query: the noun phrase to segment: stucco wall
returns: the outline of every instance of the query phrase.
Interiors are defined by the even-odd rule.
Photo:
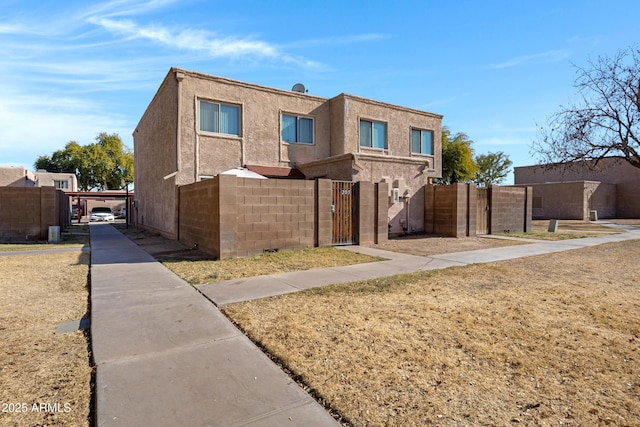
[[[267,166],[298,167],[302,170],[304,165],[338,157],[338,162],[323,166],[325,175],[317,175],[311,167],[312,179],[319,176],[331,179],[378,182],[386,178],[390,181],[401,180],[411,192],[409,203],[397,212],[390,210],[388,216],[399,230],[401,218],[409,218],[408,231],[422,231],[424,222],[424,197],[422,188],[431,178],[441,176],[441,116],[426,112],[343,94],[330,99],[246,83],[181,69],[171,69],[134,132],[136,205],[133,220],[140,226],[156,230],[170,237],[177,237],[177,187],[217,175],[223,171],[248,164]],[[199,110],[200,100],[237,105],[240,109],[240,136],[224,135],[199,131]],[[282,113],[314,118],[314,144],[287,144],[281,140],[281,117]],[[387,122],[388,151],[362,148],[359,144],[359,119]],[[434,155],[411,154],[411,128],[434,130]],[[345,153],[354,153],[359,156],[354,163],[340,157]]]
[[[441,159],[442,155],[441,146],[441,126],[442,116],[431,113],[421,111],[346,94],[341,94],[331,100],[332,116],[332,150],[331,155],[338,155],[346,153],[360,153],[381,154],[381,150],[364,147],[360,147],[360,120],[379,121],[387,124],[387,140],[388,148],[384,154],[399,157],[415,157],[424,159],[429,165],[425,173],[433,177],[441,177]],[[434,131],[434,155],[411,154],[411,128],[430,130]]]
[[[21,187],[35,187],[35,178],[34,174],[23,168],[19,167],[0,167],[0,186]]]
[[[176,238],[177,228],[176,224],[177,214],[176,186],[181,178],[178,161],[176,140],[177,130],[177,99],[178,83],[172,70],[163,82],[144,114],[133,134],[135,156],[134,161],[135,205],[132,220],[139,226],[157,231],[171,238]]]
[[[182,87],[182,102],[185,107],[182,111],[181,145],[183,158],[187,165],[184,171],[186,176],[194,182],[202,175],[213,176],[223,171],[246,164],[253,164],[273,166],[289,166],[293,164],[328,157],[330,153],[330,109],[326,99],[306,94],[275,89],[192,72],[186,72]],[[241,111],[240,136],[224,135],[200,131],[198,122],[199,100],[225,103],[239,106]],[[313,118],[314,124],[314,144],[287,143],[281,140],[281,117],[282,113]]]

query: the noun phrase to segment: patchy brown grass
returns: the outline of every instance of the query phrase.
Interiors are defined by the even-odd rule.
[[[249,277],[320,268],[333,267],[377,261],[381,260],[381,258],[340,250],[334,247],[321,247],[298,250],[290,250],[272,253],[267,253],[246,257],[221,260],[179,261],[163,261],[164,265],[176,274],[191,284],[213,283],[218,281]]]
[[[630,241],[555,254],[333,286],[280,297],[227,306],[224,311],[270,353],[344,417],[345,423],[355,426],[488,425],[640,425],[640,272],[636,266],[640,255],[640,241]]]
[[[600,236],[608,234],[616,234],[621,232],[620,230],[600,224],[587,221],[569,220],[559,220],[557,232],[548,232],[549,220],[536,220],[532,222],[532,230],[526,233],[509,233],[503,234],[509,237],[528,238],[540,240],[549,240],[554,241],[581,238]]]
[[[56,326],[65,321],[79,319],[87,313],[87,280],[89,255],[77,253],[58,253],[42,255],[0,257],[0,308],[0,403],[4,412],[0,412],[0,425],[23,426],[58,425],[89,426],[91,369],[89,365],[87,337],[81,332],[59,334],[55,332]],[[33,409],[39,409],[41,404],[50,404],[42,412]],[[16,403],[19,409],[26,409],[26,412],[16,412]]]

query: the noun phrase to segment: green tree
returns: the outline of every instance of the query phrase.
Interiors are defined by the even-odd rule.
[[[492,184],[499,184],[503,182],[507,176],[513,163],[503,152],[492,153],[490,152],[485,155],[479,155],[475,157],[475,162],[478,168],[476,175],[475,182],[481,186],[488,186]]]
[[[453,182],[470,182],[476,177],[476,173],[478,169],[473,157],[474,152],[471,146],[473,142],[465,133],[457,133],[453,136],[449,128],[443,126],[442,133],[442,178],[434,180],[439,184],[449,184]]]
[[[100,133],[96,138],[96,142],[85,146],[80,145],[74,141],[67,143],[64,149],[55,151],[51,156],[39,156],[34,165],[35,169],[44,169],[50,172],[60,172],[73,173],[77,175],[79,190],[84,191],[115,189],[120,189],[133,181],[133,154],[130,149],[125,146],[117,134]]]

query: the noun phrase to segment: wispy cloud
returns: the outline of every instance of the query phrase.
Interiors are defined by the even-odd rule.
[[[234,59],[259,59],[280,60],[286,63],[312,68],[322,67],[320,63],[282,52],[280,47],[271,43],[246,37],[228,36],[222,36],[209,31],[188,29],[174,30],[158,25],[145,26],[128,19],[117,20],[100,17],[91,17],[86,20],[112,33],[120,35],[129,40],[143,39],[161,44],[167,47],[182,50],[205,52],[210,58],[217,59],[223,58]]]
[[[333,46],[376,41],[390,38],[389,35],[377,33],[368,33],[364,34],[361,34],[342,36],[319,38],[305,40],[301,40],[285,44],[282,48],[295,48],[297,49],[329,45]]]
[[[142,1],[120,0],[112,0],[107,2],[99,3],[77,13],[77,18],[84,19],[94,16],[101,16],[105,18],[127,16],[142,15],[178,2],[177,0],[152,0]]]
[[[535,54],[519,56],[500,63],[488,65],[488,68],[493,69],[502,69],[532,64],[540,64],[557,62],[569,58],[571,53],[567,50],[552,50]]]

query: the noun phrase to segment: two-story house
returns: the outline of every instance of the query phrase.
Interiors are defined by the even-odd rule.
[[[55,173],[44,170],[38,170],[35,172],[31,172],[24,168],[20,167],[0,167],[0,186],[25,187],[53,187],[61,190],[65,192],[74,192],[78,190],[77,178],[75,174],[71,173]]]
[[[171,68],[133,133],[135,156],[135,178],[137,223],[174,238],[177,230],[177,187],[210,178],[224,171],[238,167],[244,167],[271,178],[327,178],[333,180],[387,182],[389,190],[389,220],[391,232],[424,231],[425,186],[432,178],[441,176],[441,115],[344,94],[331,98],[324,98],[308,94],[297,84],[292,91],[271,88],[176,68]]]

